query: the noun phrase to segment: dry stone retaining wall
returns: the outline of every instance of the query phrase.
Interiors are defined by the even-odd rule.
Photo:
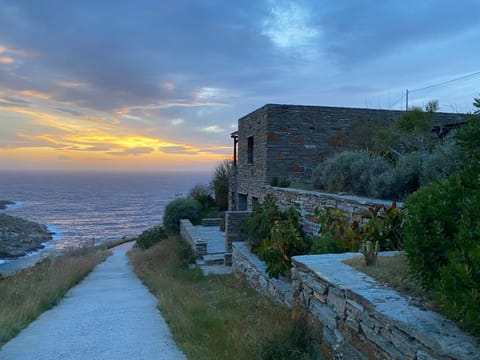
[[[243,276],[249,283],[257,291],[270,297],[275,301],[288,307],[291,308],[292,304],[292,290],[290,282],[280,279],[271,279],[266,272],[266,267],[265,263],[258,259],[256,255],[252,254],[247,243],[233,243],[232,246],[233,249],[232,262],[233,271],[236,276]]]
[[[391,206],[393,202],[376,199],[367,198],[349,195],[340,195],[336,194],[287,188],[272,187],[267,185],[262,187],[261,193],[263,194],[262,201],[268,196],[272,197],[280,208],[285,210],[287,208],[294,205],[298,206],[301,216],[301,223],[305,232],[310,235],[314,235],[318,233],[319,227],[314,214],[315,208],[322,206],[337,208],[346,214],[351,220],[359,220],[362,214],[372,206],[380,205]],[[404,206],[401,202],[397,206]]]
[[[343,264],[340,260],[359,254],[335,254],[300,256],[293,258],[292,281],[294,305],[307,310],[319,324],[313,336],[332,358],[359,359],[416,359],[420,360],[447,359],[480,360],[480,350],[475,340],[465,334],[452,322],[434,312],[420,309],[409,304],[406,299],[394,291],[379,285],[374,279]]]

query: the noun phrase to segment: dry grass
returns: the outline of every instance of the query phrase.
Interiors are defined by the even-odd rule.
[[[258,294],[243,282],[230,275],[214,275],[204,276],[199,268],[189,269],[184,260],[188,251],[181,239],[172,237],[146,250],[134,249],[129,254],[131,262],[137,274],[156,296],[159,300],[159,306],[170,328],[177,343],[190,359],[252,359],[261,358],[261,352],[265,350],[265,345],[275,339],[287,339],[291,329],[290,312],[284,308],[274,304],[267,298]],[[298,359],[303,357],[288,357]]]
[[[418,306],[424,306],[431,307],[435,305],[428,303],[428,294],[422,289],[420,284],[413,276],[410,270],[405,254],[401,253],[393,256],[379,256],[376,265],[372,266],[366,266],[363,257],[357,257],[346,260],[343,262],[376,279],[382,283],[396,290],[400,293],[410,298]]]
[[[43,312],[56,305],[69,289],[85,277],[94,267],[108,256],[110,252],[93,248],[86,248],[71,251],[67,254],[61,256],[48,258],[27,269],[22,270],[4,278],[0,277],[0,347],[7,341],[16,335]]]

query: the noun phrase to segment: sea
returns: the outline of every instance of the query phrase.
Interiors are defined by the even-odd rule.
[[[161,225],[165,205],[177,197],[186,196],[191,188],[196,184],[208,184],[212,176],[211,172],[171,172],[149,173],[53,172],[0,172],[0,200],[12,200],[15,204],[0,212],[44,224],[54,233],[53,239],[45,244],[44,249],[16,259],[0,259],[0,273],[9,273],[31,265],[45,257],[93,240],[98,244],[121,238],[134,236],[151,227]]]

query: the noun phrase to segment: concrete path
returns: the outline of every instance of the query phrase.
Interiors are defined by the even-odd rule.
[[[0,349],[0,360],[86,360],[102,360],[110,359],[115,360],[186,359],[174,343],[166,323],[157,309],[157,300],[134,274],[127,262],[126,252],[130,246],[124,246],[114,249],[114,254],[95,268],[93,272],[78,285],[71,289],[58,306],[44,313],[17,336]]]

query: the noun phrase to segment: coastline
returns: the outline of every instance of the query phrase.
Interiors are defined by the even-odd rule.
[[[17,204],[18,203],[8,200],[0,200],[0,210],[4,210],[8,208]]]
[[[50,230],[48,226],[31,221],[22,218],[0,213],[0,259],[5,260],[16,259],[27,256],[33,252],[41,250],[45,248],[45,244],[53,240],[55,233]]]

